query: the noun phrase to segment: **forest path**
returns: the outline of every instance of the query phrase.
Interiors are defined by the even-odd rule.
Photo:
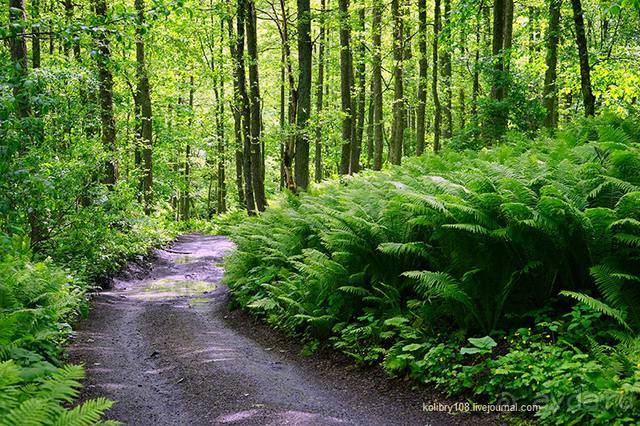
[[[169,249],[156,251],[151,270],[141,276],[115,279],[113,289],[96,294],[89,317],[79,324],[76,340],[70,349],[71,361],[85,363],[87,374],[82,399],[104,396],[117,401],[107,416],[134,425],[409,425],[496,424],[496,418],[484,416],[463,417],[423,411],[423,403],[430,403],[421,392],[413,392],[404,384],[388,380],[378,373],[354,371],[327,356],[300,357],[298,343],[288,341],[239,311],[230,312],[227,307],[228,289],[219,283],[224,272],[219,265],[224,254],[234,246],[227,238],[195,235],[181,235]]]

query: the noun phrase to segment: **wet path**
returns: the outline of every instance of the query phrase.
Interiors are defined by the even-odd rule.
[[[181,236],[169,250],[159,250],[152,269],[143,279],[115,279],[113,290],[101,293],[95,297],[89,318],[79,324],[77,339],[70,349],[71,361],[85,363],[88,372],[83,398],[105,396],[118,402],[109,412],[109,417],[134,425],[385,425],[495,424],[495,419],[464,417],[422,412],[423,398],[416,394],[391,388],[381,389],[362,372],[350,372],[342,367],[325,366],[321,368],[300,357],[284,344],[263,334],[252,336],[249,321],[228,321],[227,289],[219,284],[223,271],[219,265],[225,252],[233,248],[226,238],[197,235]]]

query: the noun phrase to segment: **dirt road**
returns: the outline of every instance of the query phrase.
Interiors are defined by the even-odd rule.
[[[424,391],[412,391],[407,384],[386,379],[378,372],[349,369],[347,364],[322,355],[305,358],[299,355],[300,347],[240,312],[230,312],[227,307],[228,291],[219,282],[223,274],[219,262],[232,245],[226,238],[185,234],[168,249],[156,251],[150,271],[140,272],[141,276],[115,279],[113,289],[95,296],[89,318],[79,323],[77,339],[70,349],[71,361],[84,363],[88,371],[82,398],[105,396],[118,402],[109,412],[109,417],[134,425],[413,425],[496,424],[496,417],[458,416],[423,411],[423,403],[434,402]]]

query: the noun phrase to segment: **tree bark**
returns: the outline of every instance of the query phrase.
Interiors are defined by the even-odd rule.
[[[295,152],[295,179],[296,187],[303,190],[307,189],[309,182],[309,136],[308,127],[311,109],[311,85],[312,63],[311,23],[310,4],[310,0],[298,0],[298,57],[299,69],[297,109],[297,122]]]
[[[389,158],[392,165],[401,165],[402,149],[405,125],[405,115],[403,77],[403,70],[404,48],[403,44],[404,30],[403,20],[399,0],[392,0],[391,4],[393,21],[393,52],[394,64],[393,68],[394,86],[393,119],[390,152]]]
[[[40,68],[41,64],[41,41],[40,26],[38,25],[33,27],[32,32],[32,68],[35,69]],[[33,18],[37,20],[40,18],[41,3],[39,2],[42,0],[33,0],[32,4],[33,6]]]
[[[493,72],[492,79],[491,98],[494,102],[494,109],[485,126],[492,130],[487,133],[487,137],[491,138],[496,137],[500,138],[505,133],[507,122],[507,116],[506,111],[500,103],[505,99],[506,91],[505,58],[504,52],[505,30],[505,15],[507,7],[507,0],[494,0],[493,5],[493,19],[492,52]]]
[[[264,211],[267,205],[264,184],[264,179],[263,160],[261,146],[261,132],[262,128],[261,107],[258,67],[257,40],[257,19],[256,15],[255,2],[251,0],[248,3],[248,11],[246,24],[247,42],[247,47],[249,63],[249,85],[250,129],[251,159],[251,170],[256,206],[259,211]]]
[[[240,104],[241,100],[238,77],[238,65],[236,49],[236,42],[231,18],[227,18],[229,50],[233,64],[233,99],[231,106],[234,122],[235,158],[236,182],[238,197],[238,203],[241,208],[247,208],[247,202],[244,190],[244,181],[243,177],[244,169],[243,164],[244,160],[243,151],[242,111]]]
[[[145,60],[145,49],[143,28],[145,24],[145,9],[144,0],[135,0],[134,5],[137,15],[136,36],[135,40],[136,50],[137,74],[137,95],[140,111],[140,121],[142,152],[143,174],[142,187],[145,214],[150,214],[153,200],[153,178],[152,155],[152,109],[150,91],[150,85]]]
[[[358,12],[359,39],[357,46],[358,61],[355,70],[355,78],[357,81],[357,92],[355,98],[355,102],[356,116],[353,141],[350,157],[350,173],[357,173],[360,168],[360,160],[364,129],[365,98],[366,72],[366,47],[364,38],[365,22],[365,8],[361,7]]]
[[[434,140],[433,149],[436,153],[440,151],[441,123],[441,108],[438,91],[438,58],[440,26],[440,0],[434,0],[434,25],[432,61],[432,94],[434,106]]]
[[[226,197],[227,190],[226,185],[226,171],[225,167],[226,153],[225,153],[227,141],[226,142],[225,121],[225,73],[221,71],[216,83],[217,87],[214,88],[214,95],[216,103],[217,148],[217,190],[216,194],[217,204],[217,214],[226,212],[227,208]],[[220,26],[220,30],[219,57],[222,58],[222,47],[224,39],[223,34],[223,22],[221,19]]]
[[[583,100],[585,112],[585,116],[594,116],[595,112],[595,97],[592,91],[587,41],[585,31],[584,19],[581,0],[571,0],[575,26],[576,39],[578,50],[580,66],[581,84],[581,91],[583,96]]]
[[[340,174],[349,174],[350,172],[353,118],[352,103],[353,68],[350,41],[351,35],[349,17],[349,0],[339,0],[340,24],[340,59],[341,81],[341,108],[343,116],[342,123],[342,138],[341,157],[339,171]]]
[[[315,170],[315,181],[320,182],[323,177],[322,150],[322,125],[321,125],[324,96],[324,72],[325,50],[326,27],[325,22],[326,4],[326,0],[321,0],[320,23],[318,46],[318,74],[316,86],[316,111],[318,122],[316,127],[315,142],[315,156],[314,160]]]
[[[444,21],[442,25],[444,30],[441,36],[445,45],[442,49],[441,59],[442,75],[442,82],[444,86],[444,102],[443,111],[445,119],[445,126],[442,133],[443,137],[448,139],[452,137],[453,133],[452,99],[453,95],[452,88],[452,62],[451,55],[452,43],[451,34],[452,30],[451,25],[451,0],[444,0]]]
[[[31,108],[28,90],[24,85],[26,77],[28,76],[28,65],[27,38],[24,23],[26,19],[26,14],[24,0],[9,0],[9,21],[11,24],[11,36],[9,39],[11,58],[13,66],[13,77],[12,82],[17,116],[21,119],[31,116]]]
[[[238,0],[237,4],[236,23],[236,32],[235,37],[232,37],[231,20],[229,24],[230,39],[235,39],[235,47],[231,43],[230,47],[231,53],[234,58],[233,64],[234,68],[234,95],[235,99],[234,104],[236,108],[240,123],[243,154],[243,170],[245,189],[245,205],[249,215],[255,215],[255,201],[252,176],[251,142],[250,135],[250,117],[249,102],[246,87],[246,78],[244,58],[245,34],[246,7],[246,0]]]
[[[426,0],[418,0],[418,15],[419,19],[418,40],[420,57],[418,62],[419,70],[417,115],[416,132],[416,155],[422,155],[424,151],[426,130],[425,123],[425,119],[427,92],[428,65],[427,56],[427,21]]]
[[[544,85],[543,101],[546,111],[544,122],[545,127],[550,128],[556,128],[558,124],[558,97],[556,84],[557,76],[558,47],[560,36],[560,21],[562,0],[550,0],[549,11],[549,21],[546,39],[546,67]]]
[[[101,128],[101,141],[106,154],[104,183],[110,186],[114,185],[117,180],[117,160],[115,156],[116,152],[116,126],[113,102],[113,76],[110,67],[111,57],[110,44],[106,31],[96,31],[96,38],[97,52],[96,59],[98,70],[100,108]],[[96,15],[104,23],[107,19],[107,5],[106,0],[95,0],[94,7]]]
[[[383,108],[381,68],[382,64],[381,53],[381,25],[383,9],[383,5],[382,0],[374,0],[372,29],[373,33],[373,49],[372,72],[373,120],[373,133],[374,147],[373,166],[374,170],[381,170],[382,166],[383,150]]]

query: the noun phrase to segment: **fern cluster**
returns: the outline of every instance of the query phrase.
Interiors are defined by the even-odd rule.
[[[0,251],[4,254],[0,258],[0,425],[79,425],[110,424],[101,422],[102,415],[113,403],[104,399],[88,401],[73,408],[68,408],[78,394],[79,380],[85,375],[81,366],[59,366],[60,350],[71,333],[70,322],[77,318],[86,308],[82,283],[70,275],[66,270],[56,267],[49,261],[35,261],[29,248],[28,240],[19,236],[9,237],[0,235]]]
[[[640,126],[636,118],[622,119],[605,115],[564,130],[555,138],[507,144],[479,152],[448,152],[416,159],[381,173],[368,173],[323,183],[300,197],[284,196],[262,216],[238,225],[231,234],[238,247],[226,263],[226,278],[236,301],[289,332],[320,338],[339,335],[348,325],[367,315],[383,321],[397,317],[406,318],[419,335],[445,330],[462,330],[463,334],[489,334],[521,326],[530,311],[547,305],[561,293],[611,317],[629,331],[640,328],[640,279]]]

